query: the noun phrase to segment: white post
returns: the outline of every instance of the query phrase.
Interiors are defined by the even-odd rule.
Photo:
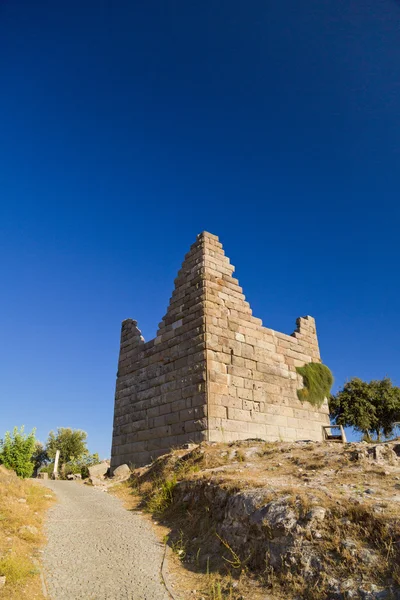
[[[53,479],[57,479],[58,477],[58,464],[59,460],[60,452],[59,450],[56,450],[55,462],[54,464],[53,475]]]

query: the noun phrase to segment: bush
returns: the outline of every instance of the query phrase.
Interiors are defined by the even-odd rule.
[[[15,427],[12,434],[6,432],[4,439],[0,441],[0,462],[7,468],[14,470],[19,477],[26,478],[30,477],[33,473],[34,467],[33,457],[36,443],[35,436],[35,429],[29,434],[24,434],[24,425],[21,428]]]
[[[327,366],[320,363],[309,363],[301,367],[297,367],[296,370],[303,378],[303,383],[304,387],[298,390],[297,393],[298,397],[301,402],[307,401],[313,406],[320,408],[322,405],[325,399],[329,397],[331,388],[333,383],[333,376],[330,370]]]
[[[94,453],[83,457],[77,460],[72,460],[62,465],[61,473],[61,477],[65,479],[70,474],[80,474],[83,480],[84,479],[89,477],[89,467],[96,464],[100,462],[98,454]]]
[[[54,469],[54,462],[50,462],[50,463],[44,465],[39,468],[38,473],[47,473],[50,475],[53,473]]]

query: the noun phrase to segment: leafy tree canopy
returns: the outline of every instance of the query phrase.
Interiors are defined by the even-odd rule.
[[[6,432],[4,439],[0,440],[0,462],[6,467],[15,471],[18,476],[25,478],[32,476],[34,468],[34,462],[33,457],[36,443],[35,436],[35,429],[29,434],[24,433],[24,425],[21,428],[15,427],[12,434],[10,432]]]
[[[87,433],[81,430],[74,430],[70,428],[58,428],[56,433],[52,431],[50,431],[46,447],[47,453],[50,459],[54,460],[57,450],[60,450],[60,458],[59,463],[60,467],[64,464],[76,460],[80,460],[89,455],[89,452],[86,445]]]
[[[36,441],[32,458],[34,464],[34,468],[37,473],[41,466],[47,463],[49,459],[46,448],[44,446],[40,441]]]
[[[356,377],[347,382],[344,386],[335,396],[331,396],[329,404],[330,412],[336,423],[345,426],[351,426],[365,435],[366,439],[371,440],[375,434],[378,441],[383,437],[389,437],[392,433],[396,422],[400,422],[400,388],[394,386],[389,378],[367,382]]]

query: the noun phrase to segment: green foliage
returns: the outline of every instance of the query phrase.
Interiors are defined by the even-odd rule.
[[[74,430],[70,428],[58,428],[56,433],[50,431],[46,447],[48,456],[50,459],[54,460],[57,450],[60,451],[59,465],[60,471],[64,464],[83,459],[89,455],[89,452],[86,446],[87,433],[81,430]]]
[[[320,363],[309,363],[301,367],[296,367],[297,372],[303,377],[303,383],[304,387],[297,391],[298,398],[301,402],[308,401],[312,406],[321,407],[325,398],[329,397],[333,381],[333,376],[330,370],[327,366]]]
[[[40,467],[40,472],[43,473],[47,473],[50,475],[53,473],[54,469],[54,461],[52,461]]]
[[[336,423],[345,426],[352,426],[357,430],[363,433],[366,440],[370,441],[375,433],[378,442],[382,436],[387,437],[391,435],[396,422],[400,421],[400,388],[394,386],[389,378],[365,382],[358,378],[354,378],[347,382],[344,386],[335,396],[331,396],[329,404],[330,412]]]
[[[146,507],[149,512],[158,514],[162,513],[171,505],[173,498],[173,493],[177,483],[177,478],[174,476],[171,478],[154,482],[154,488],[152,493],[146,503]]]
[[[14,470],[19,477],[27,478],[32,475],[34,468],[34,462],[33,457],[36,443],[35,436],[35,429],[29,434],[24,434],[24,425],[21,428],[15,427],[12,434],[7,431],[3,440],[0,440],[0,462],[6,467]]]
[[[69,474],[81,474],[83,479],[89,477],[89,472],[88,468],[93,465],[97,464],[100,462],[98,454],[94,453],[95,454],[89,454],[78,459],[72,460],[66,463],[62,467],[62,476],[65,477]]]
[[[46,449],[40,441],[36,441],[32,458],[34,465],[34,470],[36,474],[41,467],[47,463],[49,459]]]

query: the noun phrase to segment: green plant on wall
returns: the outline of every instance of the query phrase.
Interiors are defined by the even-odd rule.
[[[313,406],[320,408],[323,403],[325,398],[329,397],[331,388],[333,383],[333,377],[332,373],[328,367],[320,363],[309,363],[301,367],[296,367],[297,372],[303,377],[303,388],[297,390],[298,399],[302,402],[307,401]]]

